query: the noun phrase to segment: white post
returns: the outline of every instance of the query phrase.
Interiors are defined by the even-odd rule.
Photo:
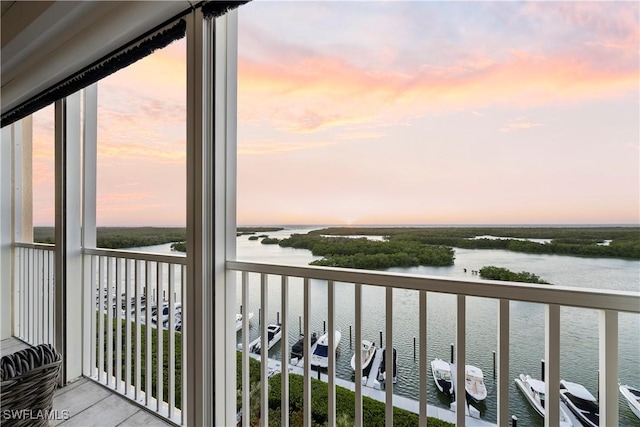
[[[497,361],[498,409],[498,426],[503,427],[508,427],[510,418],[509,413],[509,389],[510,385],[509,370],[509,352],[510,316],[509,309],[510,301],[506,299],[500,299],[498,302],[498,320],[497,343],[498,352],[497,357]]]
[[[236,340],[235,321],[236,287],[235,282],[236,272],[227,271],[226,260],[236,260],[236,205],[237,137],[237,29],[238,11],[234,10],[210,22],[210,39],[216,43],[208,52],[214,54],[214,60],[207,63],[214,66],[214,90],[214,103],[215,111],[205,115],[205,124],[214,130],[214,139],[210,142],[215,148],[214,178],[215,182],[215,254],[214,265],[215,283],[214,287],[215,319],[215,348],[219,350],[215,355],[215,373],[216,419],[217,425],[235,425],[236,413]],[[219,399],[223,394],[225,399]]]
[[[12,207],[11,181],[12,176],[11,157],[12,147],[13,143],[11,126],[6,126],[1,130],[0,149],[0,298],[0,338],[5,339],[11,337],[12,331],[12,293],[13,283],[16,283],[17,277],[12,277],[12,249],[13,239],[11,227]]]
[[[235,403],[235,296],[234,273],[226,273],[226,259],[235,259],[235,198],[236,146],[237,12],[232,11],[220,18],[205,21],[199,9],[187,17],[187,268],[187,293],[185,301],[187,340],[186,392],[188,397],[187,425],[234,425],[236,412]]]
[[[83,125],[83,155],[82,178],[83,182],[82,191],[82,248],[96,248],[96,200],[97,158],[97,83],[83,89],[84,100],[83,107],[84,118]],[[95,288],[93,284],[95,279],[92,275],[92,256],[85,256],[83,260],[83,272],[84,284],[82,309],[83,323],[83,375],[92,376],[94,367],[91,363],[91,353],[94,349],[95,343],[95,329],[91,326],[96,322],[95,311]]]
[[[465,426],[466,394],[461,390],[465,390],[466,362],[466,297],[463,295],[457,295],[457,310],[456,333],[456,359],[455,357],[456,380],[454,387],[456,395],[456,426]]]
[[[203,106],[204,102],[203,71],[203,15],[196,11],[187,16],[187,190],[187,215],[186,234],[187,256],[187,273],[186,294],[184,300],[185,329],[187,333],[185,354],[187,358],[184,389],[187,418],[186,425],[211,425],[213,420],[210,401],[205,402],[205,393],[209,396],[213,395],[212,378],[212,347],[208,336],[204,329],[211,324],[211,317],[204,318],[205,307],[212,308],[211,301],[204,301],[205,293],[208,288],[207,283],[212,283],[212,276],[206,268],[209,264],[206,250],[211,248],[212,234],[208,227],[204,213],[205,204],[204,195],[207,188],[205,184],[206,168],[207,164],[205,160],[206,146],[203,133]]]
[[[76,93],[56,102],[55,123],[55,160],[56,230],[55,322],[55,347],[63,356],[63,374],[60,380],[63,384],[82,375],[82,259],[80,223],[81,217],[80,167],[80,93]]]
[[[599,396],[600,418],[600,427],[613,426],[618,425],[619,408],[618,405],[618,312],[610,310],[601,310],[599,313]]]
[[[544,422],[544,427],[550,427],[558,425],[560,414],[560,396],[559,392],[560,374],[560,306],[555,304],[547,304],[545,312],[545,368],[546,414]]]

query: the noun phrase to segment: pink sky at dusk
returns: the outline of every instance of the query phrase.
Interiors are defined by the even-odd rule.
[[[640,30],[638,2],[348,2],[281,2],[256,0],[240,8],[238,99],[238,192],[237,221],[241,224],[640,224]],[[185,225],[186,198],[185,113],[185,40],[181,40],[99,83],[98,225]],[[53,224],[53,110],[49,107],[34,117],[34,224]]]

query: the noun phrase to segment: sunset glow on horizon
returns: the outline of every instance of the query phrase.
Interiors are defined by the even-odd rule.
[[[237,221],[239,225],[295,224],[369,225],[374,224],[640,224],[640,5],[636,2],[486,2],[390,1],[280,2],[255,0],[240,8],[238,46],[238,132]],[[98,226],[186,225],[186,65],[185,40],[180,40],[99,83],[98,162]],[[53,110],[49,107],[34,117],[34,225],[53,225],[53,154],[52,139]]]

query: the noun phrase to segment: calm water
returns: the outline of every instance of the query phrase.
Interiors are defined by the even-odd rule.
[[[640,261],[585,258],[549,255],[531,255],[499,250],[478,250],[456,249],[455,266],[446,267],[392,268],[393,272],[476,279],[470,272],[489,264],[517,271],[529,271],[556,285],[634,291],[640,290]],[[598,316],[595,310],[561,308],[561,378],[580,383],[597,396],[598,348]],[[496,422],[496,386],[493,377],[492,352],[496,350],[496,301],[482,298],[467,298],[467,362],[483,369],[489,397],[479,407],[483,419]],[[510,354],[510,378],[524,372],[540,379],[540,360],[544,358],[544,305],[511,301]],[[418,292],[394,290],[394,344],[399,354],[399,377],[394,393],[410,397],[418,395],[418,360],[413,358],[413,338],[418,336]],[[455,342],[455,296],[428,293],[428,325],[427,352],[428,360],[436,358],[449,359],[450,344]],[[640,386],[640,316],[622,313],[619,317],[619,382]],[[337,359],[337,377],[352,380],[350,361],[355,343],[349,339],[349,326],[354,324],[354,293],[352,285],[336,283],[336,327],[343,332]],[[237,259],[296,265],[306,265],[315,258],[310,252],[249,241],[246,235],[237,238]],[[363,288],[363,338],[379,343],[379,332],[384,330],[384,289],[367,286]],[[321,333],[327,315],[326,282],[311,281],[312,329]],[[518,416],[520,426],[543,426],[542,421],[511,381],[510,413]],[[302,279],[290,278],[289,286],[290,300],[290,345],[298,339],[298,327],[303,305]],[[260,300],[260,278],[252,273],[249,288],[249,312],[255,313],[250,332],[250,340],[259,336],[258,311]],[[280,308],[279,278],[270,277],[268,319],[274,323]],[[429,375],[428,390],[429,404],[448,408],[449,400],[439,393]],[[640,425],[620,395],[620,426]],[[283,237],[295,232],[308,232],[304,229],[266,233],[274,237]],[[270,357],[280,359],[280,344],[270,351]],[[237,302],[239,311],[241,299],[240,279],[237,283]],[[152,250],[166,252],[169,245],[161,245]]]

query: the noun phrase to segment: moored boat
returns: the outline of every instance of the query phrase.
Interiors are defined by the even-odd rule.
[[[386,368],[387,364],[386,351],[386,347],[382,353],[382,360],[380,364],[378,375],[378,380],[386,383]],[[393,384],[397,383],[397,351],[395,347],[393,349],[392,378]]]
[[[323,368],[327,368],[328,364],[329,344],[328,333],[326,333],[320,337],[316,343],[316,348],[312,351],[310,363],[312,367]],[[341,331],[335,331],[334,338],[334,347],[333,351],[335,352],[339,344],[341,337]]]
[[[269,324],[267,327],[267,350],[269,350],[276,344],[281,340],[281,324]],[[253,353],[260,353],[262,348],[262,341],[261,337],[258,337],[249,344],[249,351]]]
[[[236,332],[242,329],[243,318],[243,314],[236,314]],[[248,315],[248,319],[249,321],[253,318],[254,314],[253,313],[249,313]]]
[[[432,374],[434,381],[439,391],[451,397],[454,393],[454,385],[452,379],[451,371],[451,367],[449,363],[441,359],[436,358],[431,362],[431,366]]]
[[[582,424],[589,427],[599,427],[599,407],[596,399],[583,385],[563,380],[560,381],[560,396],[562,400]]]
[[[362,343],[360,351],[360,355],[362,362],[362,367],[363,373],[370,366],[375,354],[376,350],[375,344],[368,340],[362,340]],[[356,360],[357,352],[352,357],[351,362],[351,366],[354,373],[356,369]]]
[[[471,400],[475,402],[479,402],[487,398],[487,392],[486,387],[483,380],[483,373],[481,369],[475,366],[471,365],[465,365],[465,389],[468,396]]]
[[[301,335],[298,341],[292,346],[290,355],[291,359],[301,359],[304,355],[304,335]],[[317,336],[316,332],[313,332],[311,338],[310,347],[313,347],[317,341]]]
[[[527,399],[536,412],[544,418],[545,416],[545,382],[533,378],[528,375],[520,374],[518,378],[515,379],[515,383]],[[573,425],[567,413],[560,406],[560,419],[559,423],[560,427],[572,427]]]
[[[636,417],[640,418],[640,389],[627,385],[620,385],[619,388],[620,391],[627,401],[629,407]]]

